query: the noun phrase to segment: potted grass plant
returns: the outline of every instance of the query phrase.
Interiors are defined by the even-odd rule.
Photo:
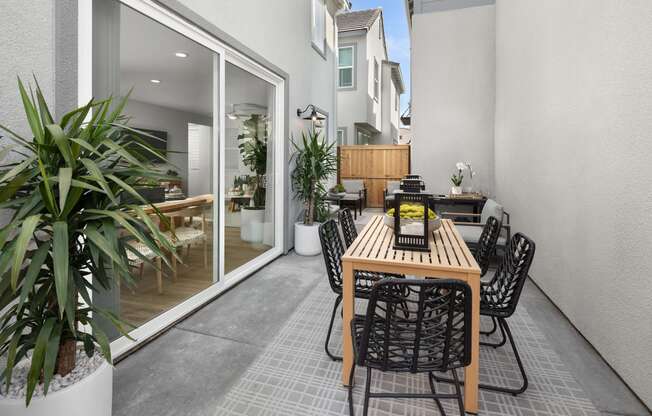
[[[322,252],[318,233],[318,226],[320,222],[326,219],[328,211],[324,198],[327,192],[326,181],[336,173],[338,160],[334,150],[336,143],[330,143],[324,138],[319,138],[319,133],[313,130],[307,133],[303,132],[301,143],[291,140],[295,152],[292,157],[295,164],[291,177],[292,185],[295,197],[303,203],[303,220],[295,223],[295,251],[301,255],[316,255]]]
[[[158,215],[163,222],[164,218],[153,206],[129,205],[127,196],[144,205],[148,204],[135,189],[143,179],[164,180],[168,178],[148,162],[152,156],[163,157],[156,150],[134,137],[135,131],[126,126],[122,111],[128,99],[92,101],[55,121],[37,83],[30,94],[19,79],[18,85],[31,137],[23,137],[7,127],[1,126],[11,144],[0,149],[0,208],[4,220],[0,229],[0,358],[0,414],[4,416],[23,415],[94,415],[107,416],[111,414],[112,392],[112,366],[110,344],[104,330],[106,321],[125,336],[131,327],[114,314],[95,303],[95,293],[112,290],[119,283],[133,285],[127,252],[131,253],[152,264],[129,244],[137,241],[165,260],[163,249],[172,251],[172,246],[149,216]]]
[[[259,243],[263,241],[264,235],[264,215],[266,195],[265,178],[267,166],[267,145],[268,139],[267,122],[262,115],[253,114],[250,118],[243,122],[242,133],[237,137],[239,150],[244,165],[252,171],[250,186],[253,190],[252,199],[253,204],[245,207],[241,210],[241,240],[250,242]]]

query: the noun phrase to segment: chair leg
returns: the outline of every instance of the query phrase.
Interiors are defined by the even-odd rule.
[[[204,239],[203,244],[203,249],[204,267],[206,269],[208,269],[208,244],[206,239]]]
[[[354,416],[353,397],[354,376],[356,367],[355,362],[354,362],[351,369],[349,379],[348,392],[349,410],[349,414],[350,416]]]
[[[500,392],[511,394],[515,396],[524,392],[528,386],[528,379],[521,359],[519,354],[512,334],[507,321],[503,318],[498,318],[498,323],[507,335],[514,355],[522,377],[523,382],[521,386],[515,389],[489,385],[480,385],[480,388]]]
[[[365,391],[363,409],[363,416],[367,416],[368,414],[369,405],[370,393],[371,377],[371,373],[372,369],[369,367],[367,367],[367,374],[365,387]]]
[[[452,369],[453,376],[455,389],[457,397],[458,404],[460,415],[465,415],[465,411],[462,393],[461,390],[461,384],[459,378],[457,374],[457,369]]]
[[[430,386],[431,392],[435,395],[437,394],[435,384],[435,378],[433,374],[434,373],[428,373],[428,378]],[[446,416],[445,410],[444,409],[439,398],[435,397],[433,399],[438,407],[439,411],[442,416]]]
[[[330,322],[328,331],[325,343],[325,350],[327,355],[334,361],[342,361],[342,357],[333,355],[329,350],[329,345],[333,327],[334,325],[334,321],[337,309],[342,300],[342,296],[339,294],[335,301]]]
[[[173,275],[173,281],[176,281],[177,279],[178,268],[177,265],[176,249],[175,247],[171,253],[171,259]]]
[[[497,328],[498,328],[497,325],[496,319],[495,317],[491,317],[492,323],[492,329],[489,331],[480,331],[481,334],[487,336],[489,336],[496,332]]]
[[[494,348],[498,348],[504,346],[507,340],[505,333],[505,331],[500,323],[501,318],[497,318],[498,324],[499,329],[500,327],[501,337],[502,337],[500,342],[498,343],[484,342],[480,342],[480,345],[485,346],[489,346]],[[492,319],[497,319],[493,317],[492,317]]]
[[[156,260],[156,271],[157,285],[158,293],[161,294],[163,293],[162,272],[162,262],[161,257],[157,257]]]

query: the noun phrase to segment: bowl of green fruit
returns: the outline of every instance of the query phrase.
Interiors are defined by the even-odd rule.
[[[421,234],[423,229],[424,209],[424,205],[405,204],[401,204],[400,211],[401,224],[402,232],[406,232],[405,228],[409,229],[408,234]],[[428,226],[429,234],[441,227],[441,220],[434,211],[428,208]],[[385,224],[393,228],[394,226],[394,214],[395,208],[389,209],[384,217]],[[420,230],[415,229],[420,227]]]

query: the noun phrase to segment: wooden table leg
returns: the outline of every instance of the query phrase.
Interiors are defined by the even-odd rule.
[[[342,302],[343,312],[343,319],[342,323],[343,329],[343,339],[342,343],[343,347],[342,376],[342,382],[344,386],[349,386],[349,377],[353,362],[353,349],[350,323],[354,315],[354,296],[353,267],[352,263],[343,261],[343,298]]]
[[[464,387],[465,411],[468,413],[478,414],[478,405],[479,393],[478,389],[479,379],[479,365],[480,311],[480,281],[479,276],[470,275],[466,282],[470,285],[472,292],[472,331],[471,354],[472,360],[470,365],[465,368],[465,383]]]

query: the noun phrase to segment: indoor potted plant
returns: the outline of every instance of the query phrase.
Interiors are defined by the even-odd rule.
[[[456,166],[458,173],[451,176],[451,182],[454,184],[451,188],[451,195],[462,195],[462,187],[461,187],[464,177],[462,172],[466,169],[466,165],[462,162],[457,162]]]
[[[239,149],[243,164],[252,171],[250,186],[253,188],[252,205],[243,207],[241,211],[241,239],[245,241],[259,243],[263,241],[264,233],[264,215],[266,195],[265,182],[265,177],[267,166],[267,144],[268,140],[267,123],[262,115],[253,114],[249,119],[243,122],[243,132],[237,137]]]
[[[301,255],[315,255],[321,253],[321,247],[318,232],[319,221],[325,220],[328,211],[324,199],[326,192],[325,182],[337,172],[337,157],[334,151],[335,143],[328,143],[327,138],[319,139],[319,133],[312,131],[307,134],[303,131],[301,146],[291,139],[295,152],[292,157],[295,163],[294,169],[291,176],[292,186],[296,198],[303,202],[303,220],[294,224],[295,251]]]
[[[3,416],[22,415],[110,415],[112,399],[112,362],[109,342],[99,320],[115,326],[125,336],[130,327],[111,312],[95,304],[93,293],[110,290],[121,280],[124,284],[132,284],[126,250],[134,251],[127,242],[134,240],[144,244],[165,260],[162,249],[173,250],[171,245],[141,207],[124,202],[127,195],[146,205],[145,201],[135,189],[143,178],[167,178],[148,163],[146,155],[162,156],[145,143],[134,138],[121,113],[127,98],[113,104],[112,100],[94,101],[63,116],[55,123],[37,83],[33,96],[28,94],[19,79],[19,88],[32,138],[25,138],[0,125],[14,144],[0,149],[0,207],[5,213],[0,232],[0,356],[5,358],[0,376],[0,412]]]

